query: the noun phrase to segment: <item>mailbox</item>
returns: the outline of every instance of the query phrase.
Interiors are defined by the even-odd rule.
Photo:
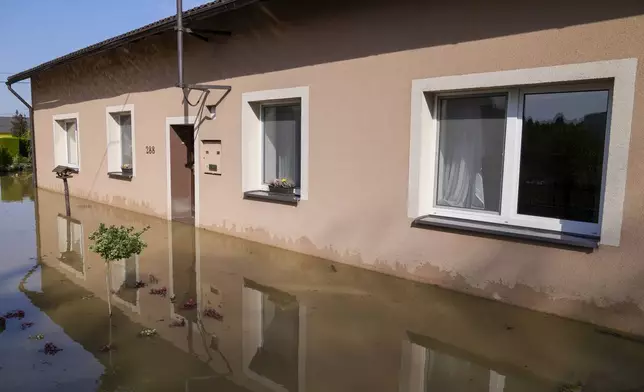
[[[202,166],[205,174],[218,175],[222,175],[221,161],[222,151],[222,147],[221,140],[203,140]]]

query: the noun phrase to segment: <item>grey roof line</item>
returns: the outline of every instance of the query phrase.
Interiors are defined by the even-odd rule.
[[[176,20],[176,15],[168,17],[117,36],[111,38],[41,64],[37,66],[10,76],[7,79],[6,84],[12,84],[29,78],[33,75],[39,72],[78,58],[118,47],[130,42],[136,41],[156,34],[174,29]],[[255,2],[259,0],[219,0],[209,2],[199,6],[183,12],[184,21],[188,22],[236,9]]]

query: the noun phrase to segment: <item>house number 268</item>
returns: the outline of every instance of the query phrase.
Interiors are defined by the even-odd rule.
[[[155,146],[146,146],[146,154],[155,154]]]

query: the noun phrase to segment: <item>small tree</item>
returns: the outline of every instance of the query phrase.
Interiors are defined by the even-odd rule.
[[[148,245],[140,237],[150,228],[148,226],[139,231],[135,231],[135,227],[116,226],[112,225],[108,227],[103,223],[100,223],[98,229],[89,235],[89,239],[94,242],[90,247],[91,250],[101,256],[107,265],[107,272],[106,279],[108,291],[108,303],[109,313],[111,317],[111,296],[112,292],[110,275],[111,269],[111,262],[119,260],[128,259],[134,255],[140,254]]]
[[[11,131],[12,135],[20,138],[24,138],[29,136],[29,127],[27,117],[20,113],[17,110],[11,120]]]

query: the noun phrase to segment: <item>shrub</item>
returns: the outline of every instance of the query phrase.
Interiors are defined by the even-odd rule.
[[[18,155],[20,149],[19,145],[20,143],[18,138],[14,137],[4,137],[0,138],[0,146],[4,146],[8,151],[11,156]]]
[[[9,151],[6,147],[0,144],[0,170],[7,170],[13,162],[12,154]]]
[[[104,223],[100,223],[99,228],[89,235],[89,239],[95,243],[90,246],[90,250],[100,255],[106,262],[127,259],[136,254],[140,254],[147,245],[141,238],[142,234],[149,229],[149,226],[139,231],[135,231],[134,227],[112,226],[107,227]]]
[[[25,137],[21,137],[20,139],[19,137],[19,155],[23,157],[27,157],[30,156],[30,152],[31,148],[30,139]]]

